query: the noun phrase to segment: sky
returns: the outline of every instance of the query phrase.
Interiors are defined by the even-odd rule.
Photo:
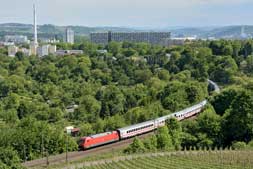
[[[38,24],[70,25],[93,26],[110,26],[133,27],[138,27],[142,28],[146,27],[153,28],[163,28],[179,26],[192,27],[217,26],[238,25],[253,25],[253,0],[1,0],[0,11],[0,23],[32,23],[32,5],[34,2],[37,6],[37,12]]]

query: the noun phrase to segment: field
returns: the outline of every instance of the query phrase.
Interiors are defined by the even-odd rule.
[[[65,168],[78,169],[154,169],[214,169],[253,169],[253,151],[207,151],[205,152],[193,151],[191,152],[179,152],[171,153],[167,152],[161,153],[154,153],[138,155],[134,155],[122,157],[116,157],[112,159],[103,160],[91,162],[87,162],[82,164],[67,167]]]

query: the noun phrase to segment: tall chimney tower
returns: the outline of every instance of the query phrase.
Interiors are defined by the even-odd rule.
[[[33,10],[34,20],[34,44],[38,44],[37,35],[37,20],[36,16],[37,18],[36,13],[36,7],[34,3],[33,8],[34,12]]]
[[[34,3],[33,8],[33,29],[34,37],[33,41],[30,46],[30,54],[33,55],[37,55],[38,42],[37,35],[37,24],[36,11],[36,7]]]

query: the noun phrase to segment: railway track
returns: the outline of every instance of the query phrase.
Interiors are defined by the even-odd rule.
[[[68,155],[68,162],[71,162],[79,160],[85,157],[94,156],[94,155],[104,153],[109,152],[123,148],[128,146],[132,142],[134,138],[129,138],[131,139],[124,140],[111,144],[106,145],[88,150],[84,151],[69,152]],[[22,164],[24,166],[28,168],[45,167],[47,166],[47,162],[48,160],[48,165],[54,165],[66,162],[66,153],[54,156],[51,156],[47,158],[49,159],[45,158],[35,160],[26,162]],[[141,139],[147,138],[153,134],[153,132],[149,132],[151,133],[147,133],[139,136],[137,136]]]

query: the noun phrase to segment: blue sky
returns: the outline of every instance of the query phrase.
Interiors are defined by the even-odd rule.
[[[176,26],[214,26],[237,25],[253,25],[253,0],[1,0],[0,13],[0,23],[12,22],[27,23],[32,23],[32,4],[35,2],[38,8],[38,24],[70,25],[95,26],[116,26],[139,27],[145,27],[160,28]]]

